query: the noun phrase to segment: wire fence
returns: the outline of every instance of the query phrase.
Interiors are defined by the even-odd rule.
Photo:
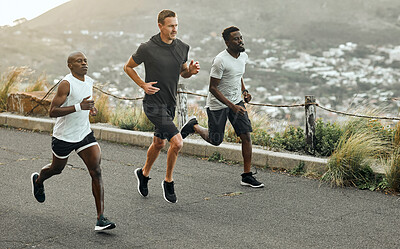
[[[395,120],[400,120],[400,117],[393,117],[377,116],[373,116],[358,114],[344,112],[335,110],[322,106],[320,104],[313,102],[315,103],[307,103],[307,105],[312,105],[314,105],[326,111],[338,114],[343,115],[362,118],[376,119]],[[306,106],[306,104],[305,103],[297,104],[288,104],[284,105],[272,104],[252,103],[247,103],[247,104],[256,106],[275,107],[285,107],[289,108],[296,107],[302,107]],[[207,97],[207,95],[198,94],[185,91],[178,91],[178,93],[180,93],[198,96],[205,97]],[[394,98],[391,99],[394,100],[398,100],[400,99]]]
[[[246,104],[257,106],[284,108],[304,107],[307,105],[314,105],[319,108],[323,110],[341,115],[356,117],[361,118],[377,119],[388,120],[400,120],[400,117],[373,116],[346,112],[334,110],[323,106],[315,102],[311,103],[289,104],[273,104],[255,103],[251,102]],[[121,97],[106,91],[97,86],[93,86],[94,89],[104,94],[112,97],[117,99],[124,100],[135,101],[144,99],[142,97],[131,98],[127,97]],[[31,111],[26,114],[29,115],[33,113],[34,109],[41,105],[42,101],[48,97],[54,91],[56,87],[60,82],[60,80],[57,84],[52,87]],[[207,95],[195,93],[187,91],[178,91],[177,94],[184,94],[207,98]],[[391,98],[391,100],[398,101],[400,98]]]

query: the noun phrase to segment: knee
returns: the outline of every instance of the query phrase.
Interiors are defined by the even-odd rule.
[[[251,143],[251,137],[250,133],[243,133],[245,134],[241,134],[240,137],[242,141],[242,142],[247,143]]]
[[[160,141],[154,142],[153,141],[153,145],[155,149],[160,150],[164,148],[166,144],[165,140]]]
[[[175,139],[174,141],[170,141],[170,148],[175,151],[178,152],[182,149],[183,145],[183,140],[181,139]]]
[[[57,175],[62,173],[63,169],[61,168],[54,168],[53,171],[54,175]]]
[[[93,169],[89,170],[90,175],[92,178],[93,179],[100,179],[101,177],[101,169],[99,166]]]

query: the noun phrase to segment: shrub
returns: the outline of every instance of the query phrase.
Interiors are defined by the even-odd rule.
[[[153,123],[150,121],[142,110],[141,108],[135,108],[136,120],[136,129],[134,130],[147,131],[154,131],[155,128]]]
[[[255,129],[257,130],[253,130],[253,131],[251,134],[252,143],[256,145],[266,146],[267,147],[271,147],[272,145],[272,138],[271,136],[266,130],[262,129]]]
[[[331,122],[324,123],[322,119],[317,119],[316,122],[316,131],[315,129],[316,143],[315,147],[317,155],[326,156],[330,156],[335,149],[340,138],[343,132],[340,127],[340,126],[335,123],[329,123]]]
[[[288,126],[282,134],[278,133],[275,133],[275,136],[272,141],[272,146],[275,147],[281,148],[290,151],[295,151],[297,152],[304,151],[305,145],[305,135],[303,129],[299,127],[289,126]]]
[[[127,108],[117,107],[110,119],[111,124],[117,126],[122,129],[133,130],[134,130],[135,126],[136,126],[134,110],[133,108]]]
[[[393,146],[396,148],[400,146],[400,122],[397,122],[396,126],[394,130],[393,137]]]
[[[346,121],[343,129],[347,137],[351,136],[353,134],[362,133],[360,132],[373,134],[380,139],[383,146],[376,148],[377,152],[376,154],[376,158],[381,157],[385,157],[383,158],[389,157],[393,150],[392,142],[393,143],[394,132],[392,129],[386,128],[382,125],[381,121],[372,119],[360,118],[351,118]],[[371,113],[366,113],[372,115],[378,115],[375,111],[371,111]]]
[[[147,117],[142,110],[141,106],[129,107],[124,107],[118,106],[113,114],[110,119],[111,124],[115,125],[123,129],[143,131],[154,131],[154,126]]]
[[[380,151],[384,149],[384,146],[381,139],[376,134],[360,130],[349,135],[350,131],[346,131],[341,137],[338,143],[337,149],[334,152],[328,161],[327,168],[327,172],[322,176],[322,180],[329,181],[334,186],[343,186],[351,184],[358,186],[365,184],[371,181],[372,171],[370,167],[371,161],[376,155]]]

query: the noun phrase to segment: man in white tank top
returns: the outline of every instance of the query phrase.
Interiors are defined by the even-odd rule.
[[[101,154],[100,148],[90,128],[89,115],[96,115],[97,110],[94,106],[94,102],[92,98],[93,80],[86,75],[88,68],[87,59],[83,53],[76,52],[69,55],[67,62],[71,73],[65,76],[58,87],[56,95],[52,101],[49,116],[57,118],[53,131],[52,143],[53,161],[41,169],[40,174],[36,172],[31,175],[33,195],[38,202],[45,202],[45,196],[43,182],[54,175],[60,174],[67,164],[68,158],[74,149],[81,158],[87,167],[92,179],[92,190],[95,200],[97,215],[97,222],[95,226],[95,230],[114,229],[116,225],[103,216],[104,208],[104,192],[100,168]]]

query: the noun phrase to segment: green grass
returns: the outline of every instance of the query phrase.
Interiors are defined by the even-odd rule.
[[[146,116],[142,110],[141,106],[130,107],[126,107],[118,106],[115,110],[110,119],[110,123],[123,129],[142,131],[154,131],[154,126]]]
[[[332,186],[345,186],[352,185],[357,186],[365,183],[371,180],[371,173],[372,171],[370,167],[373,159],[377,158],[379,151],[384,150],[385,147],[380,138],[375,134],[367,132],[363,131],[349,133],[351,132],[348,131],[344,133],[339,141],[337,148],[328,161],[327,168],[327,172],[322,176],[322,180],[330,182]]]

